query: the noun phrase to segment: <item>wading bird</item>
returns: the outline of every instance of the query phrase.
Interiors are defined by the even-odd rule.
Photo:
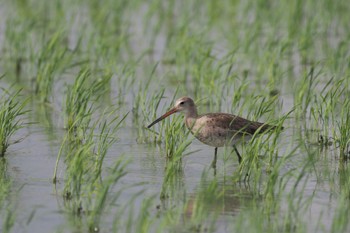
[[[198,115],[196,106],[193,100],[188,97],[182,97],[176,101],[175,106],[148,126],[148,128],[152,127],[155,124],[169,116],[177,112],[183,112],[185,116],[184,120],[187,127],[198,140],[207,145],[215,147],[214,156],[212,167],[216,169],[217,151],[218,147],[228,146],[232,146],[237,154],[239,163],[241,164],[242,158],[237,149],[236,144],[249,140],[256,133],[262,133],[277,127],[262,123],[251,121],[235,115],[224,113],[209,113],[201,115]]]

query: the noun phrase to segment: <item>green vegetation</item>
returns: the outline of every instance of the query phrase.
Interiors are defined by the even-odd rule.
[[[55,0],[51,1],[29,0],[0,1],[0,11],[3,20],[0,24],[0,73],[4,74],[0,80],[0,228],[5,232],[36,231],[41,224],[40,211],[48,206],[54,209],[42,210],[51,219],[64,216],[52,225],[59,232],[293,232],[348,232],[350,228],[349,220],[350,94],[349,41],[350,35],[350,6],[347,0],[266,1],[154,0],[149,1],[131,0]],[[252,140],[238,147],[244,160],[239,164],[231,148],[219,149],[217,165],[215,171],[210,167],[215,149],[199,143],[184,126],[182,116],[174,114],[149,130],[145,127],[172,106],[175,99],[185,95],[194,98],[200,113],[213,112],[228,112],[250,119],[275,125],[276,129],[264,135],[254,135]],[[49,205],[30,205],[31,197],[41,193],[25,192],[19,187],[24,185],[39,187],[54,185],[58,195],[42,201],[59,202],[57,206]],[[48,169],[26,170],[22,166],[32,166],[33,160]],[[53,172],[53,184],[43,183],[51,178]],[[23,124],[28,119],[35,124]],[[41,141],[41,147],[32,144]]]
[[[20,94],[20,90],[14,93],[9,93],[5,91],[0,98],[0,157],[4,156],[7,149],[11,144],[16,141],[11,142],[10,139],[20,128],[24,127],[23,119],[21,118],[26,112],[24,109],[26,101],[20,102],[18,99],[18,95]]]

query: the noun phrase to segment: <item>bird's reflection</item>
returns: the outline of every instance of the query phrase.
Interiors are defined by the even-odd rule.
[[[167,164],[160,195],[160,200],[161,202],[160,209],[165,211],[174,208],[178,207],[182,208],[184,217],[191,218],[206,212],[209,214],[222,215],[234,215],[238,212],[253,199],[256,201],[257,194],[255,196],[247,184],[238,183],[233,181],[233,178],[225,174],[220,176],[212,175],[212,169],[209,168],[203,172],[201,179],[194,189],[189,194],[186,189],[186,179],[181,165],[181,161],[174,163],[170,161]]]

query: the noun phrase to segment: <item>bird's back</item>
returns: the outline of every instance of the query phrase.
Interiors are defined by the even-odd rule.
[[[204,143],[216,147],[221,147],[228,144],[235,144],[239,141],[243,139],[245,141],[251,138],[254,133],[262,133],[275,127],[270,125],[258,122],[254,122],[235,115],[224,113],[210,113],[206,114],[200,115],[194,120],[186,119],[186,125],[197,138]]]
[[[205,114],[198,116],[199,121],[201,118],[205,119],[206,124],[210,127],[217,127],[230,130],[241,132],[247,134],[253,134],[258,131],[260,133],[262,133],[270,129],[274,128],[274,126],[258,122],[251,121],[242,117],[230,114],[224,113],[207,113],[209,114]]]

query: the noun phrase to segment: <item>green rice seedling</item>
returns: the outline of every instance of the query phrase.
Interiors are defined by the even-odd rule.
[[[35,2],[26,2],[15,1],[6,3],[3,9],[6,9],[6,26],[4,36],[4,47],[5,69],[8,76],[12,80],[28,82],[35,74],[38,67],[34,64],[42,43],[44,37],[43,35],[49,20],[43,16],[47,11],[46,4],[37,5]],[[57,20],[54,28],[58,27]]]
[[[267,212],[265,208],[259,206],[260,202],[255,202],[254,205],[249,208],[243,209],[232,221],[231,228],[233,232],[239,232],[243,231],[252,232],[301,232],[307,232],[307,223],[302,219],[293,219],[287,215],[285,216],[281,208],[274,210],[279,214],[275,214],[272,212]],[[276,198],[274,201],[280,203]]]
[[[105,89],[109,87],[108,83],[110,82],[111,77],[110,75],[104,76],[98,80],[93,83],[95,84],[91,86],[91,72],[87,69],[82,69],[78,75],[73,85],[68,87],[68,91],[65,100],[65,104],[66,122],[65,124],[67,129],[75,131],[80,129],[84,129],[89,124],[91,120],[92,108],[92,101],[97,101]]]
[[[347,109],[348,101],[346,95],[347,89],[346,91],[345,79],[341,79],[337,80],[333,77],[323,88],[320,96],[315,96],[314,100],[315,104],[310,108],[312,119],[312,129],[318,130],[318,135],[317,142],[323,147],[328,147],[333,145],[340,146],[341,150],[341,154],[346,151],[346,143],[348,136],[346,132],[347,122],[346,123],[347,115]],[[342,142],[342,145],[338,144]]]
[[[348,219],[350,216],[349,209],[349,205],[348,201],[350,196],[342,194],[338,199],[337,208],[335,212],[335,215],[332,220],[333,220],[331,226],[331,231],[329,232],[336,233],[343,233],[348,232],[350,228],[349,224]]]
[[[262,136],[255,134],[257,136],[253,136],[252,140],[248,144],[246,147],[243,143],[242,145],[243,149],[245,152],[245,156],[243,156],[243,159],[240,168],[237,172],[239,177],[235,178],[238,180],[241,180],[248,181],[249,183],[252,173],[254,178],[254,182],[258,182],[262,173],[262,171],[264,168],[264,162],[260,158],[264,152],[264,147],[261,146],[268,142]]]
[[[93,179],[90,175],[93,171],[93,165],[92,165],[94,161],[92,151],[94,146],[92,141],[90,141],[70,152],[69,156],[68,165],[66,172],[67,181],[65,181],[64,194],[64,199],[67,200],[67,208],[73,215],[80,216],[83,214],[83,203],[84,197],[87,191],[86,184],[91,184]]]
[[[334,179],[335,179],[335,183],[337,183],[333,192],[340,196],[341,197],[348,198],[350,195],[350,182],[348,178],[350,173],[350,168],[348,163],[342,162],[338,164],[337,171],[336,175],[331,178]]]
[[[91,120],[92,108],[89,104],[93,94],[90,90],[92,89],[87,89],[86,84],[88,78],[90,74],[89,70],[85,70],[80,72],[75,81],[73,85],[68,87],[68,91],[65,100],[65,127],[71,132],[75,132],[77,138],[82,137],[85,133],[85,131],[90,123]]]
[[[16,221],[16,219],[15,208],[10,205],[12,204],[9,204],[5,210],[2,210],[6,213],[1,213],[2,216],[0,222],[2,226],[2,231],[3,233],[7,233],[11,232],[14,225]]]
[[[99,116],[100,120],[95,121],[91,126],[91,120],[89,120],[89,124],[84,127],[81,131],[85,132],[79,140],[70,140],[72,136],[70,131],[68,131],[66,136],[63,141],[57,158],[56,163],[53,179],[54,183],[56,182],[57,178],[57,174],[58,164],[60,160],[63,153],[67,152],[66,158],[66,162],[69,163],[72,154],[76,153],[86,155],[84,156],[91,155],[89,165],[93,167],[94,173],[90,174],[91,178],[95,174],[94,180],[97,181],[101,177],[102,169],[103,162],[108,150],[108,148],[116,142],[118,138],[114,136],[124,120],[128,114],[125,115],[120,119],[119,115],[116,114],[117,109],[109,112],[102,113],[102,116]],[[78,165],[82,162],[78,159],[76,162]],[[98,130],[99,134],[97,136],[94,132]],[[77,148],[80,151],[76,151]]]
[[[146,102],[147,96],[149,92],[150,86],[150,84],[154,77],[155,72],[159,64],[155,64],[149,76],[149,77],[144,85],[142,85],[138,86],[138,90],[136,90],[136,96],[134,97],[133,108],[133,114],[134,122],[137,122],[138,125],[143,125],[140,117],[141,115],[140,111],[144,111],[145,109],[149,107],[150,106],[146,106]],[[156,96],[160,95],[160,98],[162,98],[164,93],[164,88],[162,88],[159,94],[156,95]],[[152,99],[151,97],[152,103],[155,98],[154,96]]]
[[[133,61],[127,62],[128,65],[119,65],[115,66],[115,65],[110,69],[112,70],[114,74],[110,81],[115,81],[116,79],[117,83],[115,86],[113,82],[113,85],[111,86],[117,88],[114,91],[112,87],[112,93],[118,93],[118,98],[117,96],[118,104],[122,105],[126,103],[126,98],[131,91],[135,85],[136,81],[136,69],[137,65],[136,63],[135,65]]]
[[[339,145],[340,152],[340,156],[341,160],[347,160],[350,156],[350,106],[350,102],[348,98],[343,105],[343,107],[341,113],[340,118],[337,125],[338,131],[336,139]]]
[[[5,92],[0,98],[0,157],[4,156],[7,149],[11,145],[10,138],[21,128],[25,126],[21,117],[28,111],[24,110],[27,101],[19,101],[18,98],[21,91],[19,91],[12,93]]]
[[[0,158],[0,210],[2,209],[3,205],[4,202],[6,198],[10,191],[11,186],[11,182],[8,176],[8,170],[7,172],[8,167],[7,160],[4,158]]]
[[[14,19],[7,19],[6,24],[6,28],[4,34],[5,36],[3,46],[3,51],[4,55],[3,56],[5,61],[3,63],[4,69],[6,73],[12,80],[16,80],[17,82],[21,81],[23,73],[29,71],[25,69],[25,65],[28,61],[30,56],[30,41],[26,40],[23,40],[23,38],[29,38],[30,36],[29,30],[26,30],[28,26],[24,23],[22,24]]]
[[[71,57],[67,51],[67,48],[62,47],[61,45],[65,35],[64,31],[58,29],[51,37],[46,43],[43,47],[39,55],[37,62],[37,71],[34,84],[35,84],[34,90],[36,95],[38,95],[42,102],[50,102],[50,98],[53,87],[55,80],[54,81],[55,76],[63,71],[67,66],[70,62]]]
[[[278,123],[269,123],[272,125],[276,125],[276,128],[267,133],[268,134],[261,135],[257,131],[253,136],[251,140],[246,145],[242,144],[243,149],[245,152],[245,156],[243,156],[243,160],[237,174],[234,176],[239,175],[235,178],[241,180],[242,177],[244,181],[250,181],[252,174],[254,179],[255,184],[259,184],[263,171],[268,172],[268,173],[274,171],[274,175],[276,176],[280,167],[283,163],[277,159],[278,157],[278,145],[279,137],[282,131],[283,127],[283,123],[290,114],[291,112],[282,117]],[[287,154],[285,157],[288,158]]]
[[[330,232],[349,232],[350,226],[348,219],[350,215],[349,208],[350,186],[350,179],[349,181],[350,170],[349,163],[341,162],[338,167],[337,171],[332,179],[335,179],[338,186],[334,191],[336,198],[335,214],[333,215],[329,233]]]
[[[101,221],[106,211],[108,211],[110,208],[119,197],[122,189],[115,194],[111,193],[114,186],[119,183],[119,181],[122,177],[126,175],[126,170],[125,168],[127,163],[123,157],[120,157],[116,162],[114,166],[109,169],[109,173],[106,178],[102,179],[100,184],[95,186],[91,186],[91,191],[87,201],[88,202],[87,206],[90,206],[91,210],[87,216],[87,220],[89,232],[94,232],[99,231]]]
[[[274,116],[274,113],[276,113],[276,109],[279,105],[275,102],[279,101],[277,96],[275,96],[267,98],[263,96],[253,96],[253,99],[250,106],[248,106],[248,118],[251,120],[255,121],[262,117],[262,116],[266,116],[268,114]],[[267,118],[269,118],[268,115]]]
[[[138,129],[138,136],[137,141],[140,142],[160,142],[162,139],[162,131],[159,133],[153,133],[151,136],[147,134],[145,134],[145,125],[144,127],[145,122],[150,122],[157,117],[157,113],[160,105],[161,100],[164,98],[164,94],[165,90],[166,89],[162,88],[161,89],[157,91],[152,95],[148,99],[146,96],[146,100],[141,100],[142,97],[138,95],[137,98],[136,103],[138,109],[134,108],[134,111],[138,112],[140,112],[135,114],[143,116],[141,117],[137,117],[136,126]]]
[[[115,136],[118,130],[128,115],[128,113],[124,115],[124,116],[120,118],[116,111],[119,109],[114,109],[116,110],[112,111],[102,117],[105,117],[109,120],[98,121],[93,125],[92,130],[97,129],[99,130],[99,134],[97,138],[95,134],[90,133],[89,140],[96,140],[94,151],[95,156],[95,175],[96,175],[95,179],[98,180],[102,175],[102,168],[104,159],[107,153],[110,146],[117,142],[118,138]]]
[[[291,144],[289,150],[283,155],[279,155],[279,158],[267,173],[263,168],[259,169],[253,168],[252,171],[255,175],[254,182],[251,182],[249,187],[257,197],[250,203],[249,208],[243,209],[234,220],[234,225],[232,226],[235,231],[242,231],[243,229],[254,232],[306,232],[306,227],[307,223],[301,217],[303,212],[307,211],[311,204],[314,196],[312,195],[308,197],[304,194],[308,184],[308,171],[312,165],[311,159],[300,167],[289,168],[289,170],[282,173],[281,171],[285,166],[289,164],[299,147]]]
[[[176,198],[173,196],[179,196],[183,195],[184,189],[184,185],[185,185],[183,181],[184,177],[184,173],[182,161],[181,157],[175,157],[177,158],[168,159],[166,160],[166,164],[162,187],[160,194],[160,199],[166,202],[166,200],[172,201],[181,198]],[[170,203],[169,207],[170,206],[175,204],[174,203]]]
[[[155,131],[145,128],[146,123],[151,121],[159,114],[159,110],[161,105],[161,100],[165,98],[165,88],[162,87],[155,91],[150,93],[150,84],[154,77],[154,73],[156,69],[157,64],[152,71],[150,77],[146,82],[145,86],[139,86],[139,89],[133,103],[133,117],[134,117],[133,121],[138,129],[138,142],[153,142],[160,143],[163,139],[164,131],[162,130],[165,124],[161,124],[160,129],[158,134]],[[176,89],[172,98],[171,103],[173,103],[174,99],[178,92],[178,89]],[[146,130],[151,133],[146,135],[145,131]]]
[[[191,143],[194,137],[193,136],[189,137],[190,133],[189,129],[185,129],[185,125],[183,121],[181,115],[181,119],[178,118],[180,117],[176,117],[176,120],[171,121],[167,121],[166,125],[165,126],[165,131],[164,136],[165,146],[166,156],[171,159],[173,158],[176,160],[181,159],[181,158],[188,147]]]
[[[126,163],[125,158],[118,159],[110,173],[104,178],[102,178],[103,163],[109,147],[115,143],[117,139],[115,135],[121,124],[125,119],[127,115],[120,118],[116,113],[117,109],[101,115],[98,120],[93,123],[88,125],[84,130],[86,133],[83,139],[78,144],[65,139],[62,144],[57,160],[54,176],[54,183],[57,179],[57,167],[62,153],[66,153],[65,159],[65,163],[67,167],[65,175],[66,178],[63,192],[64,192],[65,207],[69,215],[78,219],[73,223],[78,227],[87,225],[84,224],[86,221],[89,232],[93,232],[99,230],[101,221],[105,210],[109,208],[110,204],[114,200],[109,198],[109,192],[113,187],[125,174],[125,169]],[[68,131],[66,137],[70,137],[70,132]]]
[[[165,31],[166,35],[166,41],[163,59],[162,57],[163,64],[167,65],[171,71],[169,81],[172,85],[177,84],[177,85],[181,84],[181,89],[183,88],[185,93],[190,93],[193,98],[197,98],[202,96],[201,94],[207,90],[206,88],[210,88],[209,90],[216,91],[213,87],[219,81],[215,81],[219,78],[219,67],[216,63],[215,57],[212,55],[213,45],[214,43],[208,38],[203,35],[210,29],[206,28],[201,28],[201,30],[192,30],[192,28],[197,26],[187,20],[195,15],[200,16],[202,15],[198,12],[189,12],[189,9],[182,9],[179,14],[175,17],[171,15],[163,15],[164,11],[159,12],[161,18],[165,18],[163,22],[164,23],[168,24]],[[176,2],[172,2],[164,5],[161,3],[155,3],[161,5],[160,8],[150,8],[150,11],[167,8],[165,11],[173,12],[178,6]],[[154,43],[152,39],[150,43]],[[157,28],[159,24],[154,27]],[[157,31],[161,29],[154,29]],[[176,65],[175,67],[170,65]]]
[[[16,60],[19,59],[27,66],[36,66],[36,70],[38,67],[38,63],[44,62],[39,60],[49,58],[48,53],[54,52],[58,45],[61,50],[65,50],[67,35],[68,34],[64,32],[66,27],[65,13],[70,12],[63,8],[67,6],[64,4],[58,4],[46,2],[44,3],[40,3],[36,1],[25,2],[21,1],[13,1],[4,4],[4,8],[8,11],[6,14],[7,24],[5,37],[5,41],[9,47],[11,53]],[[25,73],[27,77],[32,78],[33,73],[29,74]],[[62,34],[59,37],[59,43],[57,39],[58,34]]]
[[[244,74],[242,78],[240,79],[237,78],[233,80],[236,84],[238,80],[240,82],[236,85],[237,87],[234,92],[230,101],[231,102],[231,106],[232,112],[235,112],[235,114],[240,115],[242,114],[244,103],[244,101],[242,101],[242,98],[247,92],[249,84],[249,82],[247,79],[247,74]]]
[[[338,116],[337,112],[341,111],[342,105],[341,101],[344,97],[345,89],[345,79],[337,80],[335,78],[331,78],[325,85],[322,90],[320,95],[315,96],[314,105],[310,108],[312,119],[313,120],[312,125],[313,129],[319,130],[318,143],[322,146],[327,147],[335,143],[333,135],[335,134],[335,128],[337,124]]]
[[[150,4],[146,12],[143,17],[143,28],[145,28],[144,34],[145,34],[149,37],[149,45],[147,46],[151,51],[155,50],[157,36],[161,35],[165,26],[168,30],[165,31],[166,36],[167,44],[169,43],[169,38],[175,30],[174,25],[174,19],[173,15],[175,10],[175,1],[171,0],[164,4],[160,1],[154,1]],[[157,20],[153,21],[155,17]],[[150,24],[153,27],[149,27]]]
[[[129,9],[130,1],[125,1],[125,0],[116,2],[112,1],[106,1],[102,3],[94,0],[88,2],[89,12],[88,10],[89,18],[88,26],[92,25],[88,33],[92,33],[86,38],[89,38],[87,46],[92,55],[98,52],[99,56],[94,59],[95,63],[94,63],[97,68],[104,66],[108,66],[113,67],[115,64],[109,61],[112,57],[114,59],[120,57],[120,51],[123,51],[123,48],[129,49],[128,46],[128,27],[130,23],[125,16]]]
[[[16,195],[13,194],[11,190],[13,188],[12,185],[12,180],[8,173],[8,164],[6,158],[0,157],[0,217],[1,215],[0,221],[0,225],[3,233],[4,232],[11,232],[16,220],[15,205],[17,205],[16,199]]]
[[[313,93],[318,82],[316,78],[320,75],[319,74],[314,72],[317,72],[314,67],[311,67],[311,68],[305,76],[305,77],[300,80],[300,81],[297,85],[294,98],[294,106],[296,106],[296,114],[299,116],[306,116],[306,114],[309,108],[314,94]]]
[[[84,144],[79,146],[79,148],[74,149],[66,160],[67,167],[66,174],[66,178],[64,190],[65,210],[67,211],[68,215],[76,219],[73,224],[78,227],[87,227],[88,232],[96,232],[102,227],[100,223],[106,211],[108,211],[111,205],[120,194],[118,191],[115,195],[110,191],[126,173],[125,171],[125,167],[127,163],[123,157],[118,159],[114,166],[109,171],[105,178],[102,178],[101,170],[100,166],[102,166],[104,155],[95,154],[94,152],[95,148],[100,146],[91,141],[86,141]],[[105,148],[110,146],[110,144],[105,144]],[[99,140],[95,143],[101,143]]]

